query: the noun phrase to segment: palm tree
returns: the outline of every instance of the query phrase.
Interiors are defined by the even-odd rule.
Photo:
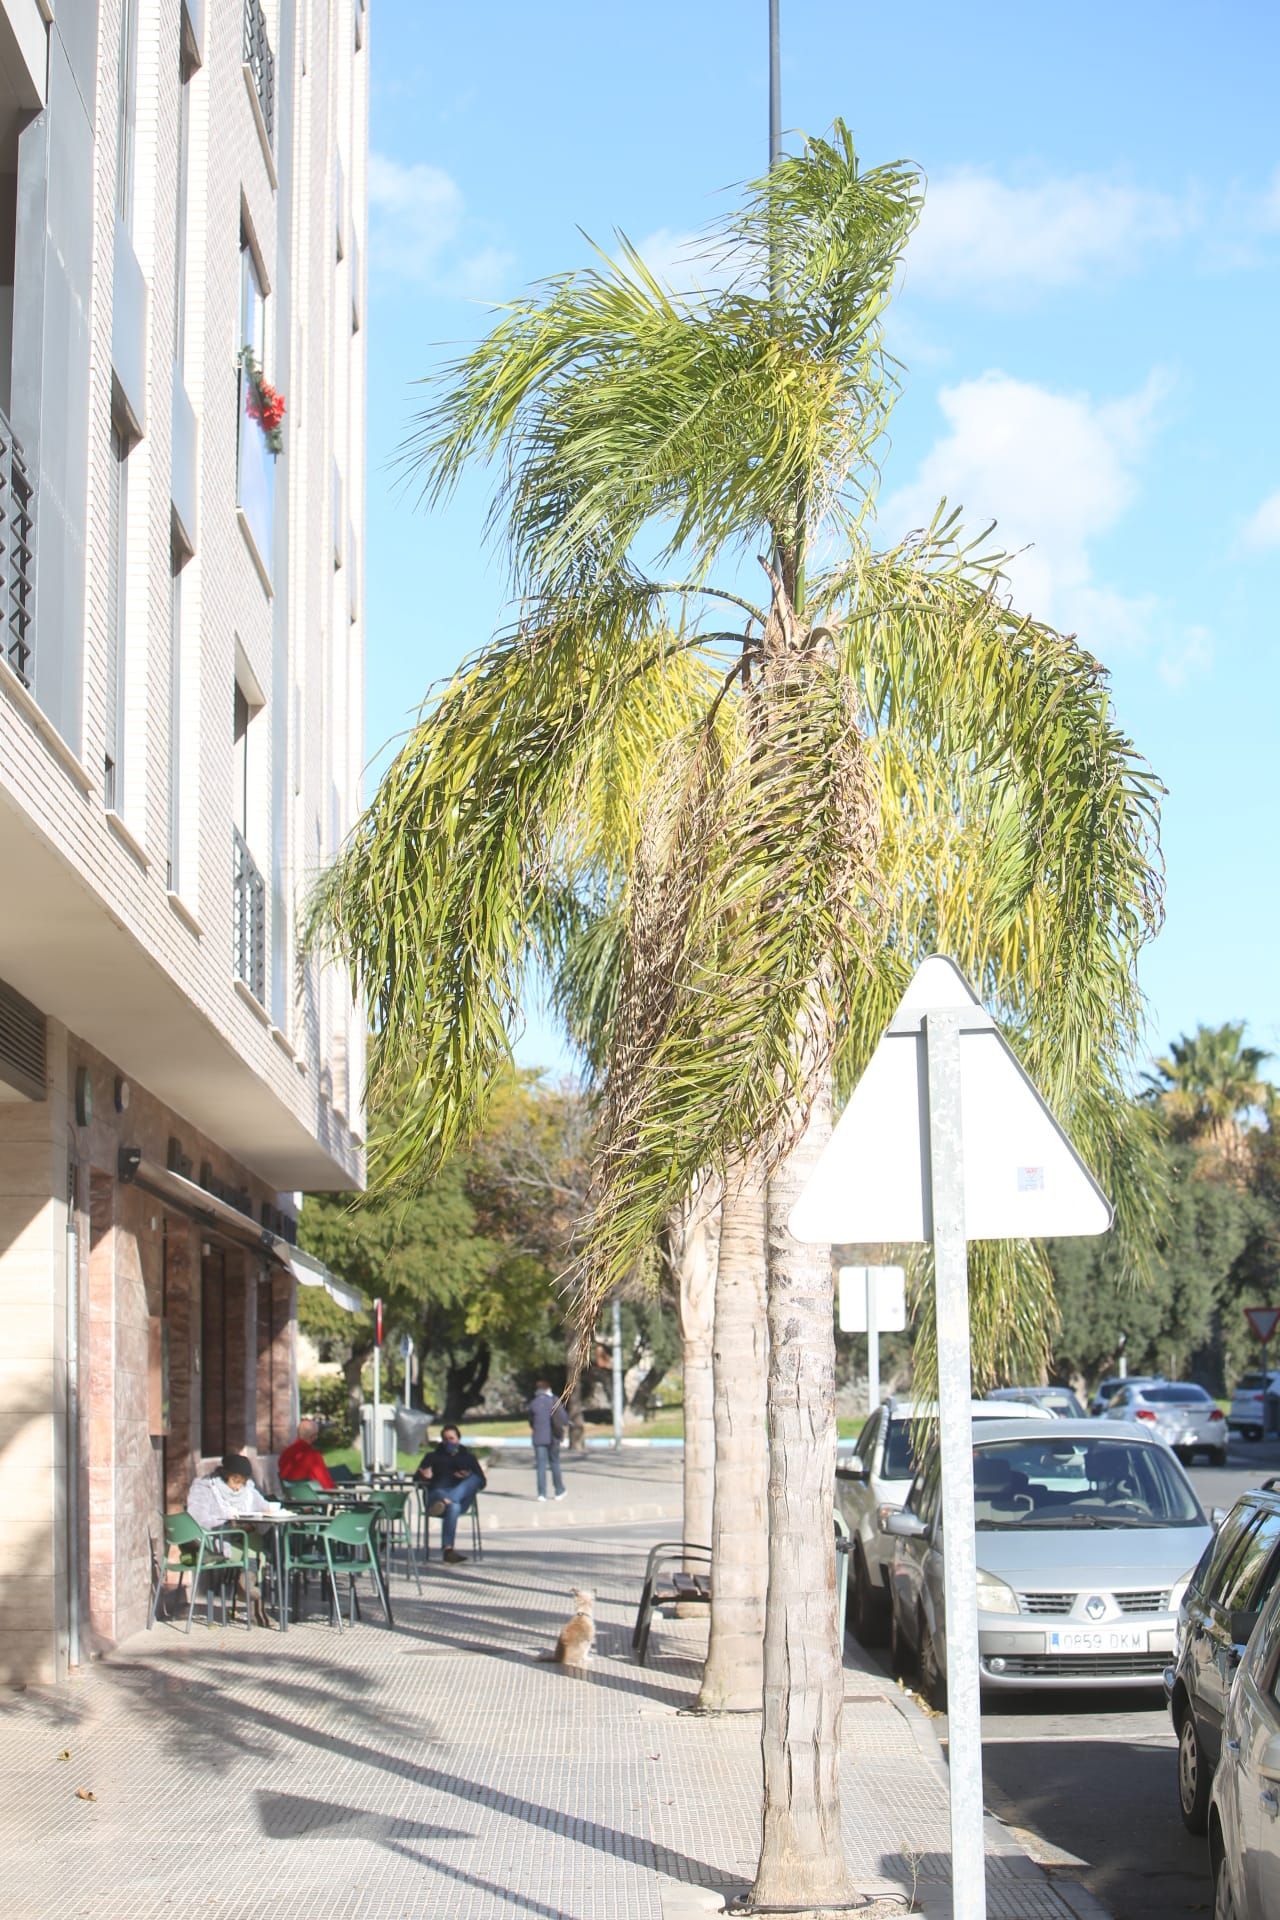
[[[503,309],[486,339],[445,373],[408,449],[429,506],[446,496],[468,463],[498,461],[492,524],[510,555],[518,617],[438,694],[408,738],[320,896],[319,916],[370,996],[377,1037],[373,1074],[410,1088],[387,1164],[417,1178],[475,1129],[531,968],[554,946],[564,899],[620,898],[625,944],[610,1029],[604,1138],[579,1276],[583,1327],[709,1168],[759,1193],[758,1228],[722,1240],[720,1282],[763,1235],[767,1270],[769,1487],[763,1701],[764,1815],[754,1901],[761,1906],[838,1903],[850,1892],[839,1840],[837,1773],[842,1676],[835,1621],[833,1300],[830,1252],[793,1243],[785,1222],[828,1126],[832,1074],[865,1059],[922,946],[946,941],[1008,1024],[1028,1065],[1101,1172],[1143,1162],[1120,1089],[1138,1018],[1133,955],[1158,921],[1157,785],[1113,723],[1102,669],[1080,645],[1012,611],[997,558],[963,541],[951,517],[882,554],[867,539],[877,451],[895,385],[880,326],[920,199],[908,166],[861,169],[846,129],[778,164],[705,244],[719,284],[683,295],[659,283],[629,245]],[[974,1263],[976,1352],[1042,1339],[1050,1294],[1032,1251],[1000,1249]],[[936,874],[908,870],[923,847],[942,862]],[[1010,1314],[1029,1274],[1031,1307]]]
[[[1266,1050],[1243,1046],[1245,1022],[1211,1028],[1200,1025],[1194,1035],[1183,1035],[1172,1043],[1170,1055],[1155,1059],[1155,1074],[1146,1076],[1148,1089],[1176,1138],[1206,1147],[1235,1174],[1241,1173],[1247,1158],[1247,1123],[1250,1112],[1269,1111],[1275,1090],[1259,1071],[1270,1055]]]

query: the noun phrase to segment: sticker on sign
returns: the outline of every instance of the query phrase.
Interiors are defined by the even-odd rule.
[[[1245,1316],[1257,1338],[1265,1345],[1270,1341],[1280,1323],[1280,1308],[1268,1307],[1245,1308]]]

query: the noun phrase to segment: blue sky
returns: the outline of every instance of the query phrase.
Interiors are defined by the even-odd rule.
[[[842,0],[783,0],[783,124],[814,133],[845,117],[867,162],[911,158],[928,178],[926,209],[888,325],[888,345],[908,367],[884,472],[879,519],[887,537],[923,520],[943,492],[976,524],[997,519],[1021,605],[1083,638],[1111,671],[1119,719],[1166,783],[1167,923],[1142,967],[1155,1048],[1198,1023],[1246,1018],[1254,1042],[1280,1051],[1273,752],[1280,693],[1276,607],[1280,552],[1280,452],[1276,367],[1280,286],[1280,144],[1273,100],[1280,61],[1280,13],[1266,0],[1221,5],[1082,0],[1071,12],[1022,5],[865,7]],[[429,685],[487,637],[503,612],[502,566],[482,545],[483,484],[469,484],[448,509],[427,518],[396,479],[393,461],[416,406],[413,384],[484,330],[488,305],[586,258],[580,228],[603,242],[620,226],[660,265],[724,206],[723,189],[762,170],[766,157],[766,0],[651,0],[623,9],[577,0],[448,9],[431,0],[377,0],[372,12],[371,207],[369,316],[368,745],[374,767]],[[555,1041],[535,1021],[521,1054],[556,1065]]]

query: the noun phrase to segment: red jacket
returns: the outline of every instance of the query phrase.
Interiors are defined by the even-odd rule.
[[[297,1438],[278,1455],[278,1473],[282,1481],[295,1482],[312,1481],[327,1489],[332,1489],[335,1484],[321,1453],[313,1446]]]

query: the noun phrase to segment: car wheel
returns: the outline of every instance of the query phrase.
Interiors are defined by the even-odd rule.
[[[874,1587],[859,1546],[854,1548],[852,1572],[852,1602],[853,1630],[858,1641],[865,1647],[882,1646],[886,1639],[885,1598]]]
[[[1194,1713],[1187,1709],[1179,1729],[1177,1759],[1177,1777],[1179,1808],[1184,1827],[1193,1834],[1203,1834],[1207,1827],[1211,1776],[1199,1743]]]
[[[1219,1468],[1225,1468],[1228,1464],[1228,1447],[1224,1445],[1210,1456],[1211,1464]]]
[[[940,1712],[946,1710],[946,1684],[938,1661],[936,1649],[927,1621],[922,1617],[920,1623],[918,1662],[921,1694],[929,1706]]]
[[[890,1659],[891,1669],[895,1677],[906,1678],[913,1672],[915,1664],[915,1652],[903,1633],[896,1605],[891,1604],[890,1615]]]

